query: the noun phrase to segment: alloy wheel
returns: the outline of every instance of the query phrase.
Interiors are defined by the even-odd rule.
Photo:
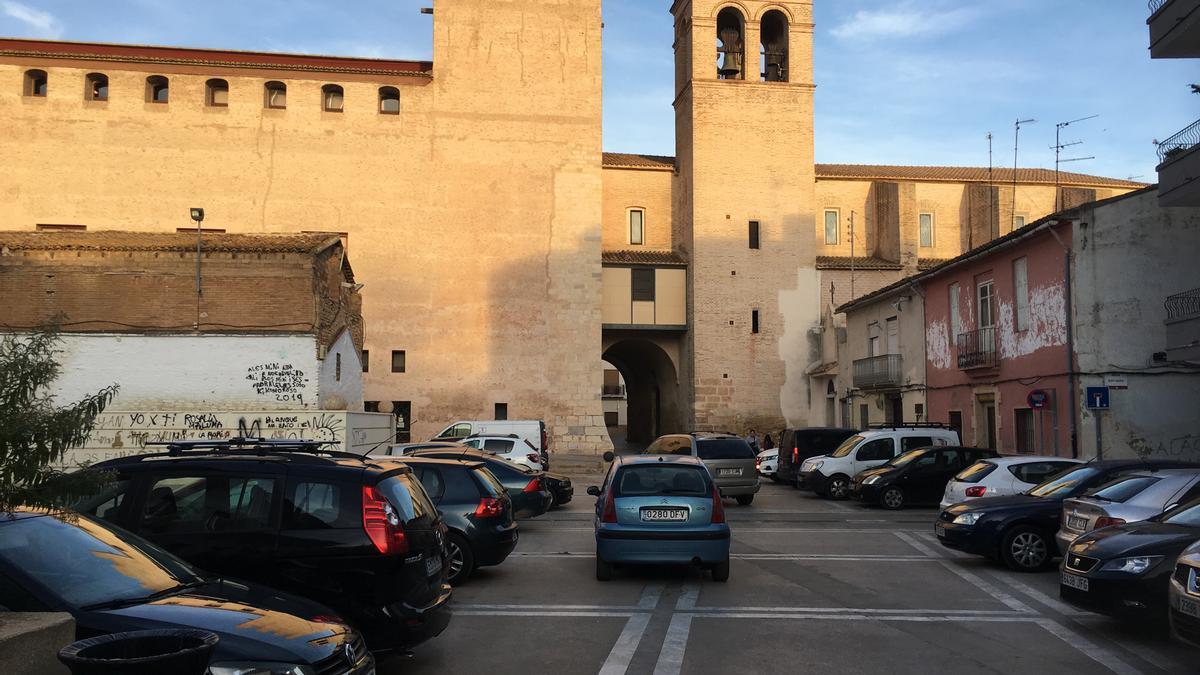
[[[464,567],[464,561],[463,552],[460,546],[451,539],[448,543],[449,555],[448,580],[452,580],[457,579],[462,572]]]
[[[903,504],[903,494],[898,488],[890,488],[883,493],[882,498],[885,507],[892,509],[899,509]]]
[[[1022,567],[1035,568],[1044,563],[1047,553],[1046,543],[1043,537],[1033,532],[1021,532],[1014,537],[1011,544],[1011,555]]]
[[[829,487],[829,494],[832,499],[841,499],[845,497],[849,487],[847,479],[837,478],[830,482]]]

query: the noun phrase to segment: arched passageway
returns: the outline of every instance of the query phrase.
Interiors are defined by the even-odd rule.
[[[624,381],[627,408],[625,437],[629,447],[643,446],[663,434],[682,431],[680,398],[677,368],[670,355],[657,342],[639,338],[623,338],[608,344],[601,358],[617,369]]]

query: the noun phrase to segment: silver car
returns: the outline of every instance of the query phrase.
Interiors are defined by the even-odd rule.
[[[1064,553],[1076,538],[1090,531],[1104,527],[1145,520],[1177,505],[1200,497],[1200,469],[1170,469],[1155,471],[1141,470],[1123,475],[1081,497],[1064,500],[1060,528],[1056,537],[1059,550]]]
[[[747,442],[736,435],[704,432],[696,432],[688,434],[673,434],[660,437],[644,450],[642,454],[688,455],[698,457],[707,467],[722,496],[735,498],[740,505],[749,505],[760,488],[756,464],[756,454]]]
[[[1199,540],[1182,553],[1176,562],[1169,589],[1170,622],[1172,633],[1176,639],[1200,649],[1200,542]],[[1200,520],[1195,524],[1200,525]]]

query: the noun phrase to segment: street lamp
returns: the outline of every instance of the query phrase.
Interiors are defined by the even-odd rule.
[[[190,210],[190,218],[196,222],[196,232],[197,236],[196,249],[196,316],[194,324],[194,330],[199,330],[201,314],[201,298],[202,294],[201,277],[202,233],[201,225],[204,219],[204,208],[192,207]]]

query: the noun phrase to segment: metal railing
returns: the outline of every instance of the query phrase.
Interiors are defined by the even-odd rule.
[[[1165,140],[1158,143],[1158,156],[1161,164],[1174,157],[1200,144],[1200,120],[1197,121]]]
[[[902,357],[898,354],[885,355],[870,357],[853,361],[853,386],[860,388],[874,388],[896,386],[902,385]]]
[[[1167,297],[1164,304],[1166,309],[1168,322],[1200,316],[1200,287]]]
[[[990,327],[962,333],[957,336],[957,362],[960,369],[968,369],[990,367],[996,367],[997,361],[996,327]]]
[[[1148,5],[1150,11],[1151,17],[1155,14],[1166,4],[1171,0],[1149,0]]]

